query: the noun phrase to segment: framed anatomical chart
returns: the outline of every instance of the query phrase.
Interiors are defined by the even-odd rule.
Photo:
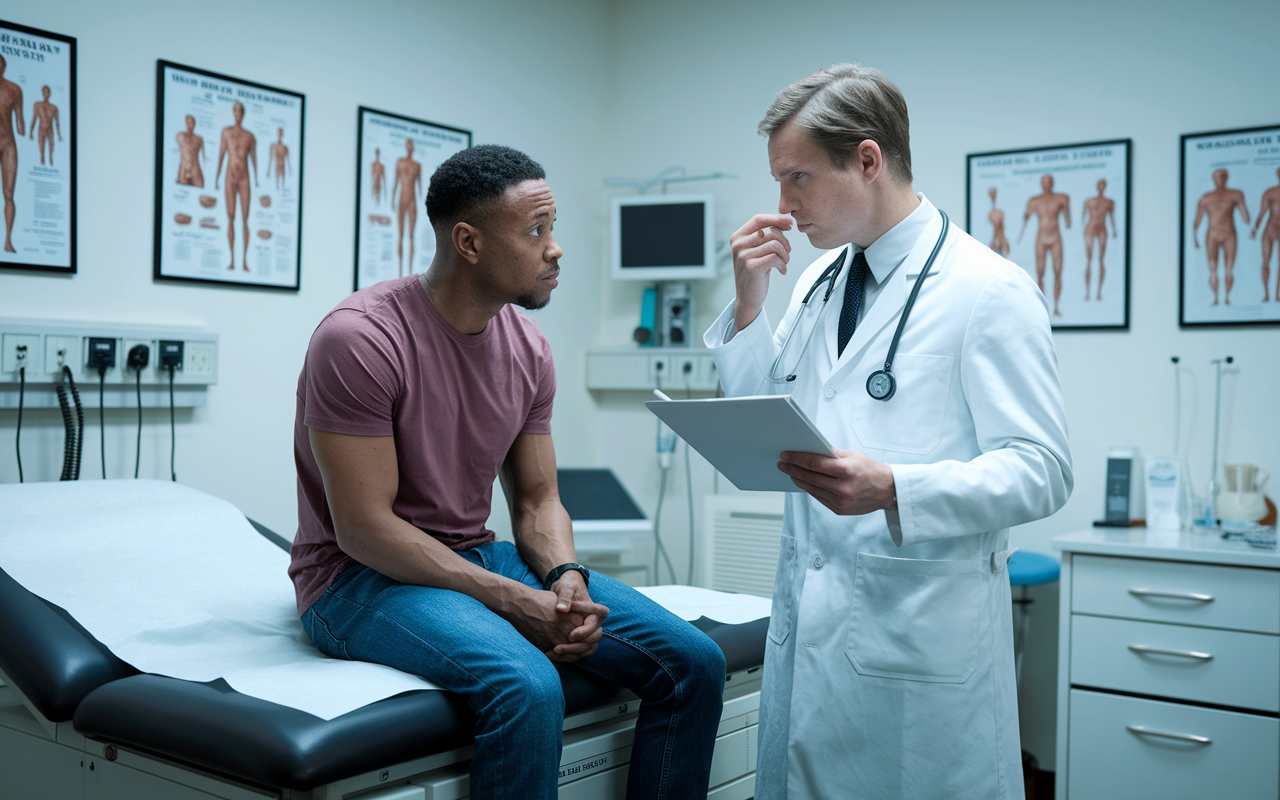
[[[0,185],[3,189],[4,242],[0,252],[0,267],[61,273],[76,273],[76,39],[0,20]]]
[[[1183,135],[1181,139],[1180,246],[1180,324],[1184,326],[1280,323],[1280,126],[1272,126]]]
[[[1053,329],[1127,329],[1129,324],[1130,188],[1132,141],[1130,139],[973,154],[967,156],[966,226],[970,234],[1027,271],[1047,297]]]
[[[358,111],[357,183],[354,289],[359,290],[380,281],[425,271],[434,256],[435,237],[424,210],[425,192],[432,174],[441,163],[456,152],[471,146],[472,136],[470,131],[361,107]]]
[[[304,95],[160,60],[157,65],[156,172],[154,278],[206,282],[295,290],[299,289],[302,206]]]

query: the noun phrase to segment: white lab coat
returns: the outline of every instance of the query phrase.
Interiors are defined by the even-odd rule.
[[[1023,794],[1006,547],[1009,527],[1048,516],[1065,504],[1073,484],[1064,410],[1045,298],[1024,271],[953,226],[912,310],[893,366],[898,391],[888,403],[868,397],[867,376],[882,367],[905,300],[941,230],[941,218],[930,205],[930,221],[904,262],[890,275],[839,359],[820,324],[791,384],[774,385],[766,377],[805,292],[841,249],[826,253],[804,272],[776,334],[771,336],[765,314],[724,344],[735,307],[731,304],[705,335],[729,397],[789,392],[835,447],[863,452],[893,469],[899,511],[839,517],[806,494],[789,493],[764,667],[756,797],[766,800],[1022,798]],[[824,314],[838,316],[843,292],[838,286]]]

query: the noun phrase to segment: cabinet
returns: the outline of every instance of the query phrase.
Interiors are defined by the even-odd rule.
[[[1053,545],[1063,554],[1061,582],[1056,798],[1080,800],[1144,797],[1181,798],[1280,798],[1280,557],[1275,550],[1255,550],[1244,543],[1224,542],[1214,533],[1131,530],[1089,531],[1056,538]]]

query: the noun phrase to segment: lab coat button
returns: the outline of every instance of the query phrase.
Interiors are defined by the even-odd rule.
[[[828,385],[825,389],[825,394],[826,398],[830,399],[834,397],[836,393],[836,390],[834,386]]]
[[[820,555],[814,557],[813,565],[815,569],[821,569],[825,563],[823,559]]]

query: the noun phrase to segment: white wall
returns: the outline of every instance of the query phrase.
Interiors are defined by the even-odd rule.
[[[717,195],[722,238],[755,213],[775,209],[778,197],[755,126],[777,90],[831,62],[854,61],[880,68],[903,90],[911,111],[915,187],[959,221],[965,218],[965,153],[1119,138],[1134,139],[1131,328],[1128,332],[1062,332],[1055,336],[1071,431],[1076,473],[1076,493],[1060,514],[1013,532],[1014,545],[1048,552],[1051,536],[1086,527],[1101,514],[1105,454],[1110,445],[1134,444],[1150,455],[1172,450],[1172,354],[1183,358],[1184,420],[1193,476],[1203,486],[1209,467],[1212,402],[1211,358],[1231,353],[1238,361],[1224,380],[1222,454],[1229,460],[1253,461],[1280,475],[1280,427],[1274,423],[1280,327],[1181,330],[1178,325],[1178,248],[1179,134],[1280,122],[1280,96],[1264,76],[1274,73],[1280,9],[1273,0],[1231,0],[1207,6],[1183,0],[1159,4],[1089,0],[1068,4],[1012,2],[850,2],[843,0],[792,3],[651,1],[619,4],[615,25],[617,74],[609,120],[609,175],[647,176],[674,165],[739,174],[739,180],[695,185]],[[1037,590],[1036,623],[1024,675],[1024,744],[1051,770],[1057,595]],[[624,448],[601,436],[600,459],[630,477],[647,508],[652,510],[657,468],[635,462],[630,447],[652,449],[651,424],[635,398],[600,397],[601,426],[625,435]],[[603,344],[622,344],[639,317],[636,287],[606,284],[600,333]],[[730,279],[698,289],[700,331],[733,296]],[[794,277],[777,281],[767,309],[778,320]],[[677,502],[664,517],[680,557],[683,507]],[[793,263],[806,264],[816,253],[794,236]],[[696,493],[709,485],[709,467],[695,465]],[[1259,288],[1241,279],[1236,292]]]
[[[496,142],[522,148],[545,166],[558,203],[557,237],[566,251],[561,285],[548,309],[537,316],[558,357],[559,394],[553,426],[562,461],[583,464],[595,458],[595,412],[584,387],[581,330],[594,330],[600,282],[595,256],[604,233],[593,222],[602,167],[607,8],[590,0],[541,5],[497,0],[465,3],[371,0],[365,3],[227,0],[214,9],[196,4],[130,2],[125,14],[120,4],[48,0],[7,11],[5,18],[79,39],[79,273],[72,278],[0,270],[0,315],[201,324],[221,334],[220,382],[210,390],[208,406],[179,414],[177,475],[181,481],[234,502],[247,514],[290,537],[296,526],[296,491],[291,447],[296,381],[309,336],[322,315],[349,293],[352,285],[357,106],[363,105],[470,129],[477,143]],[[152,281],[155,72],[158,57],[304,93],[307,97],[301,287],[297,293]],[[62,428],[56,409],[26,413],[22,437],[27,480],[56,480],[60,471]],[[108,476],[132,475],[135,418],[126,411],[107,415]],[[148,414],[143,446],[143,476],[168,478],[168,412]],[[82,477],[99,477],[97,414],[90,413]],[[17,414],[0,410],[0,441],[11,442]],[[0,482],[17,481],[16,463],[0,456]]]

